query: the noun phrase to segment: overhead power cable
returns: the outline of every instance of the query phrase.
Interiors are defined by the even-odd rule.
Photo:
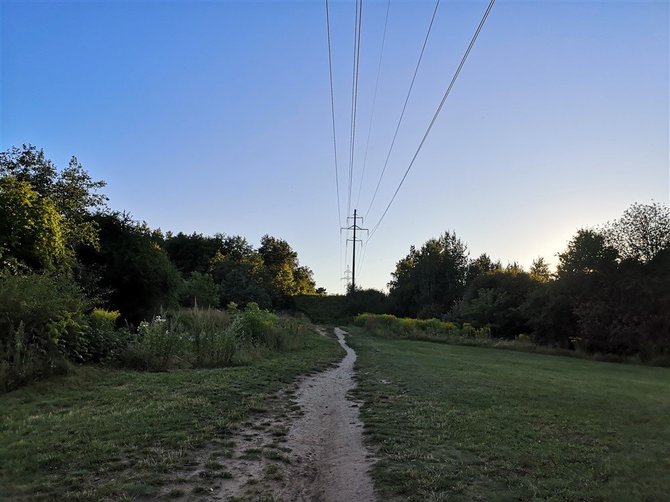
[[[360,200],[364,176],[366,168],[370,141],[372,128],[374,120],[375,111],[381,71],[388,23],[390,8],[390,0],[387,0],[387,5],[381,44],[374,91],[373,95],[371,116],[369,124],[364,157],[362,170],[360,180],[356,206],[358,206]]]
[[[358,84],[360,56],[360,45],[362,17],[362,10],[363,0],[356,0],[356,11],[354,37],[354,59],[352,77],[352,95],[351,118],[350,153],[349,166],[348,194],[347,215],[351,213],[351,200],[353,181],[354,162],[355,154],[356,122],[357,112]]]
[[[453,76],[447,89],[445,92],[439,105],[433,116],[431,121],[423,136],[421,141],[408,166],[399,184],[385,210],[373,228],[367,240],[369,241],[375,233],[389,210],[413,165],[440,113],[465,63],[484,25],[496,0],[490,0],[486,10],[464,54],[456,71]]]
[[[418,72],[433,25],[440,4],[440,0],[436,0],[435,6],[432,15],[422,46],[420,53],[408,90],[395,130],[388,152],[373,195],[365,215],[366,218],[373,205],[390,158],[400,128],[404,117],[405,113],[413,88]]]
[[[326,22],[327,32],[328,54],[329,73],[330,93],[333,142],[334,155],[336,190],[337,200],[338,220],[341,226],[342,224],[339,188],[339,173],[337,153],[336,127],[335,122],[334,92],[333,83],[332,58],[332,49],[330,27],[329,2],[325,0]]]

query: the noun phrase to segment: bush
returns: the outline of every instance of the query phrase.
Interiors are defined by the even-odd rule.
[[[78,286],[70,278],[36,274],[21,276],[0,276],[0,389],[4,391],[12,389],[33,380],[57,373],[61,373],[67,369],[66,357],[76,358],[81,349],[79,341],[85,334],[87,327],[86,319],[82,313],[88,308],[88,303]]]
[[[128,330],[116,330],[116,323],[120,315],[118,311],[112,311],[96,308],[86,316],[79,314],[67,317],[56,323],[52,324],[50,328],[58,340],[58,346],[65,357],[74,362],[81,363],[106,363],[115,362],[130,342],[132,336]]]
[[[442,321],[438,319],[422,319],[398,318],[389,314],[378,315],[374,314],[361,314],[355,318],[354,324],[363,328],[376,336],[391,336],[414,339],[434,341],[449,341],[454,343],[477,340],[483,342],[489,342],[491,332],[488,326],[476,328],[466,322],[460,327],[454,323]]]
[[[360,290],[350,291],[345,298],[346,311],[349,316],[355,316],[361,313],[370,313],[381,314],[389,311],[389,304],[387,295],[380,291],[373,289]]]
[[[122,365],[141,370],[162,371],[176,367],[221,367],[244,364],[277,351],[295,350],[301,348],[310,329],[308,325],[297,319],[278,316],[260,308],[257,304],[251,303],[242,311],[234,304],[230,304],[227,311],[194,308],[172,311],[157,317],[151,322],[140,323],[137,338],[121,356]]]
[[[215,308],[219,306],[220,296],[220,289],[210,274],[195,272],[191,272],[189,279],[185,280],[180,288],[178,296],[179,298],[179,304],[183,307],[191,307],[195,306],[204,307],[211,307]]]
[[[161,371],[175,365],[174,357],[184,352],[187,342],[183,333],[176,329],[176,323],[161,316],[157,316],[150,322],[142,321],[138,328],[138,337],[136,342],[130,346],[129,350],[136,361],[135,365],[136,369]]]
[[[327,296],[315,295],[297,295],[292,298],[293,307],[299,312],[304,314],[315,323],[336,323],[345,322],[351,318],[347,303],[347,297],[342,295],[331,295]]]
[[[116,325],[121,313],[117,311],[112,311],[96,308],[88,316],[88,326],[87,339],[89,348],[87,361],[94,362],[115,362],[131,341],[132,337],[131,333],[125,329],[117,330]]]

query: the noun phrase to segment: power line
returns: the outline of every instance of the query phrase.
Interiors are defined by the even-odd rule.
[[[366,243],[361,242],[361,247],[362,253],[360,253],[357,266],[359,270],[359,276],[361,275],[362,267],[362,265],[364,261],[367,248],[367,247]]]
[[[339,241],[339,252],[340,250],[339,256],[340,260],[339,261],[339,267],[337,271],[342,270],[343,258],[343,249],[342,230],[340,230]]]
[[[362,190],[364,175],[366,169],[371,133],[374,119],[378,90],[382,64],[387,30],[390,8],[390,0],[388,0],[387,5],[383,32],[381,45],[378,65],[372,104],[372,110],[367,137],[364,157],[356,205],[358,206]]]
[[[425,50],[440,3],[440,0],[437,0],[433,12],[422,46],[421,50],[414,72],[401,112],[385,161],[372,198],[365,215],[367,217],[371,209],[376,197],[389,161],[398,133],[402,123],[415,81]]]
[[[328,51],[329,75],[330,89],[331,114],[332,120],[333,145],[334,151],[335,172],[336,190],[337,198],[338,220],[341,226],[342,219],[341,214],[339,186],[339,172],[337,156],[337,149],[336,132],[334,98],[333,78],[332,63],[332,53],[330,27],[329,2],[325,0],[326,20],[327,33]]]
[[[368,241],[372,238],[390,208],[414,163],[441,111],[471,51],[484,25],[496,0],[490,0],[487,8],[464,54],[456,71],[453,76],[447,89],[444,94],[442,99],[426,131],[403,176],[390,201],[382,215],[371,231]]]
[[[351,119],[350,153],[349,168],[348,193],[347,215],[351,208],[351,197],[353,181],[353,174],[355,151],[356,121],[357,111],[358,83],[360,56],[360,46],[362,15],[362,8],[363,0],[356,0],[356,11],[354,41],[354,58],[352,80],[352,96]]]

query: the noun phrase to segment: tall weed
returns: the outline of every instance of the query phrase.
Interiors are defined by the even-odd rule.
[[[354,320],[354,324],[365,329],[373,335],[382,336],[387,336],[434,341],[448,341],[452,343],[460,343],[472,345],[488,345],[492,344],[490,328],[486,326],[477,329],[467,323],[460,325],[435,319],[423,319],[399,318],[389,314],[366,314],[359,314]]]
[[[301,348],[309,331],[308,325],[303,321],[279,316],[259,308],[256,303],[249,303],[243,311],[231,303],[227,311],[193,308],[167,312],[151,321],[140,324],[137,339],[121,357],[122,364],[144,370],[161,371],[176,367],[221,367],[247,364],[277,351],[294,350]]]
[[[67,277],[34,274],[19,276],[0,275],[0,390],[10,390],[26,383],[49,375],[66,371],[68,367],[66,357],[74,356],[77,352],[76,344],[71,343],[86,330],[86,322],[82,313],[88,306],[88,302],[76,284]]]

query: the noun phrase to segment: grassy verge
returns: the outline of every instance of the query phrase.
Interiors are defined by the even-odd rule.
[[[362,413],[370,443],[376,448],[379,460],[372,473],[383,500],[489,500],[506,499],[613,500],[663,500],[670,491],[670,369],[604,363],[559,357],[472,347],[445,345],[411,340],[371,337],[354,327],[349,342],[358,352],[359,397],[365,401]]]
[[[324,368],[341,357],[340,349],[335,340],[315,335],[309,336],[303,349],[293,352],[275,354],[250,366],[218,369],[181,370],[165,373],[145,373],[88,367],[82,368],[74,375],[45,381],[0,397],[0,498],[17,499],[86,499],[153,497],[170,478],[170,471],[189,464],[199,447],[211,441],[224,440],[235,425],[253,412],[262,410],[266,398],[299,375]]]

